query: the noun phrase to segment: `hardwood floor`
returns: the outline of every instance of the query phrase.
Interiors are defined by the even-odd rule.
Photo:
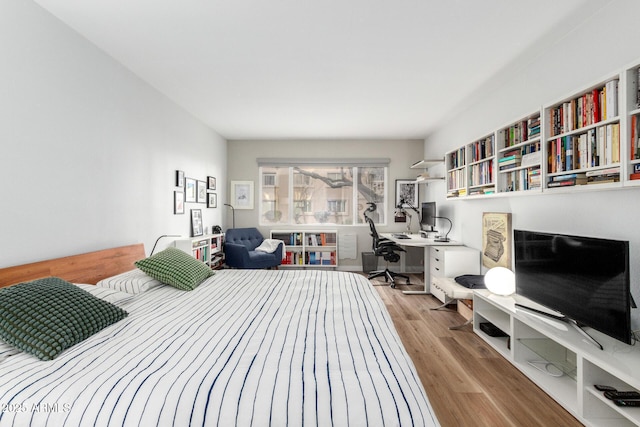
[[[400,289],[416,289],[422,286],[422,275],[411,275],[412,286],[400,285],[394,289],[385,284],[383,280],[372,282],[385,303],[401,338],[415,365],[434,410],[442,426],[496,427],[501,426],[561,426],[566,427],[583,425],[572,416],[474,333],[471,324],[460,330],[449,330],[448,327],[464,322],[464,318],[455,311],[434,311],[429,309],[440,305],[439,301],[430,295],[404,295]]]

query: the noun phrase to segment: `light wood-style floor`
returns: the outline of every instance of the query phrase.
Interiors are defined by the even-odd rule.
[[[439,301],[430,295],[404,295],[400,289],[418,289],[423,287],[421,275],[411,275],[412,286],[399,285],[394,289],[385,284],[383,280],[371,280],[384,301],[405,346],[415,365],[434,410],[442,426],[496,427],[501,426],[538,426],[543,427],[558,426],[569,427],[583,425],[572,416],[474,333],[471,324],[460,330],[448,330],[449,326],[464,323],[464,318],[456,312],[429,310],[440,305]]]

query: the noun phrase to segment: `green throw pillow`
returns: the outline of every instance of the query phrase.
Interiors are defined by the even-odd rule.
[[[170,247],[162,251],[145,259],[135,262],[136,266],[147,274],[163,283],[167,284],[179,289],[189,291],[194,289],[207,278],[214,274],[210,267],[179,249]]]
[[[63,351],[127,316],[127,312],[112,304],[95,297],[88,292],[57,277],[46,278],[14,285],[0,290],[0,339],[17,348],[34,355],[42,360],[52,360]]]

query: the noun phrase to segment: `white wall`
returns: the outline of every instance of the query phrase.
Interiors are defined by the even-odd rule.
[[[640,58],[640,28],[637,24],[637,18],[640,14],[640,1],[619,0],[611,2],[585,21],[579,28],[552,43],[547,39],[542,47],[529,49],[529,60],[525,55],[516,63],[478,90],[477,97],[469,101],[467,108],[425,140],[425,157],[443,156],[445,151],[459,147],[526,115],[560,99],[621,69]],[[436,200],[439,210],[449,213],[454,221],[453,236],[469,246],[481,249],[481,212],[512,212],[513,228],[526,229],[629,240],[631,252],[631,275],[634,298],[640,303],[640,228],[635,226],[640,208],[640,189],[612,191],[595,191],[581,194],[541,195],[480,200],[445,200],[445,186],[430,186],[427,196]]]
[[[264,235],[268,235],[270,227],[259,227],[258,206],[258,186],[259,180],[257,158],[335,158],[339,159],[352,158],[391,158],[389,166],[389,185],[387,196],[393,202],[395,195],[395,180],[415,178],[420,172],[409,168],[412,164],[422,158],[423,145],[421,140],[376,140],[372,141],[350,140],[326,140],[320,141],[298,140],[286,140],[284,141],[230,141],[228,148],[229,157],[228,166],[228,180],[249,180],[255,182],[255,210],[236,210],[236,227],[258,227]],[[361,270],[360,252],[371,250],[371,239],[368,228],[364,226],[339,226],[339,233],[356,233],[358,258],[354,260],[340,259],[341,269]],[[378,232],[405,231],[406,224],[393,222],[393,203],[389,203],[387,214],[387,225],[378,227]],[[418,265],[422,260],[422,253],[407,255],[406,263],[409,267]],[[226,224],[227,228],[231,227],[231,215],[228,214]],[[413,221],[412,228],[415,233],[418,229],[417,222]],[[285,229],[286,225],[272,228]],[[382,266],[383,260],[378,263]]]
[[[0,211],[0,267],[138,242],[144,243],[148,254],[157,236],[164,234],[189,234],[189,207],[203,208],[204,225],[222,224],[224,209],[207,209],[205,204],[187,205],[187,215],[173,215],[174,174],[176,169],[184,170],[188,176],[204,180],[207,175],[217,176],[219,188],[218,195],[223,201],[226,196],[226,141],[41,8],[30,1],[4,0],[0,4],[0,50],[2,58],[0,100],[0,143],[2,147],[0,174],[2,207]]]

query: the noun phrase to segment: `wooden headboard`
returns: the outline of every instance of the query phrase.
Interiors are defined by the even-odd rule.
[[[55,276],[74,283],[83,283],[94,284],[103,279],[135,268],[134,262],[146,257],[143,244],[135,244],[133,245],[125,246],[37,262],[0,269],[0,287],[5,287],[14,284],[49,276]]]

